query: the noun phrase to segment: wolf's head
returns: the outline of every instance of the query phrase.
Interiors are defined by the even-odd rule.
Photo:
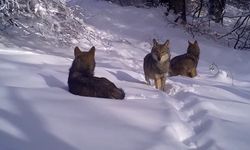
[[[189,45],[187,49],[187,54],[193,55],[194,56],[199,59],[200,51],[200,49],[197,41],[196,41],[193,43],[192,43],[189,41],[188,40]]]
[[[87,52],[83,52],[78,48],[80,47],[75,47],[74,52],[75,59],[74,60],[72,67],[73,67],[75,71],[82,73],[87,76],[89,75],[92,76],[94,72],[95,66],[95,48],[94,46]]]
[[[168,39],[164,44],[159,44],[154,38],[153,40],[153,46],[151,52],[153,59],[157,61],[158,62],[165,62],[170,59],[170,55],[169,44],[170,43]]]

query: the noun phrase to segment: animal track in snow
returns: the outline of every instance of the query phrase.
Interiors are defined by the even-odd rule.
[[[175,98],[172,102],[171,100],[170,103],[176,110],[179,117],[183,122],[183,125],[173,124],[173,128],[175,132],[173,134],[177,136],[176,138],[181,142],[187,146],[189,150],[206,150],[210,148],[215,144],[216,144],[214,140],[212,139],[206,141],[202,143],[201,145],[199,141],[204,134],[210,129],[213,124],[212,119],[211,121],[208,117],[208,112],[205,108],[199,107],[197,106],[201,106],[201,102],[197,96],[196,87],[192,85],[191,87],[181,84],[171,84],[172,88],[168,89],[167,93]]]

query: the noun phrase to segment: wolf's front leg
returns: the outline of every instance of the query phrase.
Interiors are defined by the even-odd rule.
[[[154,81],[155,81],[155,85],[156,89],[161,89],[161,79],[159,78],[155,78]]]
[[[191,72],[191,76],[192,78],[196,76],[197,76],[197,72],[196,68],[193,68]]]
[[[146,84],[151,85],[150,80],[148,76],[145,76]]]
[[[161,90],[164,91],[165,91],[166,87],[165,89],[166,83],[166,76],[163,76],[161,79]]]

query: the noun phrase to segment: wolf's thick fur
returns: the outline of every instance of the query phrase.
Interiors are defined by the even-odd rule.
[[[187,49],[187,53],[186,53],[182,55],[177,56],[172,59],[171,58],[170,65],[170,70],[169,75],[171,76],[175,76],[180,75],[190,77],[192,78],[196,76],[197,75],[197,71],[196,69],[198,64],[200,52],[200,49],[197,41],[196,41],[193,43],[192,43],[188,41],[189,45]]]
[[[154,38],[153,40],[153,46],[151,52],[144,57],[144,64],[143,64],[145,79],[149,85],[150,83],[150,79],[153,79],[155,83],[156,88],[164,91],[166,79],[166,73],[168,73],[169,69],[170,60],[169,41],[168,39],[164,44],[159,44]]]
[[[124,91],[123,90],[116,87],[114,83],[105,78],[94,77],[95,61],[95,47],[93,47],[87,52],[81,52],[81,51],[77,46],[74,51],[75,58],[69,71],[68,83],[69,91],[73,94],[79,95],[82,96],[99,97],[103,98],[120,99],[124,99],[125,95]]]

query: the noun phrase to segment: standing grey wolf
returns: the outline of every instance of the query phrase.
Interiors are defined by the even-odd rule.
[[[145,79],[149,85],[150,83],[150,79],[153,79],[155,83],[156,88],[164,91],[166,79],[166,74],[168,73],[169,69],[170,59],[169,40],[168,40],[163,44],[159,44],[154,38],[153,40],[153,46],[151,52],[147,54],[144,58],[144,64],[143,64]]]
[[[76,95],[84,96],[97,97],[115,99],[124,99],[125,95],[124,91],[123,90],[116,87],[114,83],[105,78],[94,77],[95,61],[95,47],[93,47],[87,52],[81,52],[81,50],[77,47],[75,47],[74,51],[74,55],[75,57],[73,61],[72,65],[69,71],[68,82],[69,92]]]
[[[172,59],[171,58],[170,65],[170,70],[169,75],[171,76],[175,76],[180,75],[190,77],[192,78],[196,76],[197,75],[197,71],[196,69],[198,64],[200,52],[200,49],[198,45],[198,42],[196,41],[193,43],[192,43],[189,41],[188,40],[189,45],[187,49],[187,53],[186,53],[182,55],[177,56]]]

